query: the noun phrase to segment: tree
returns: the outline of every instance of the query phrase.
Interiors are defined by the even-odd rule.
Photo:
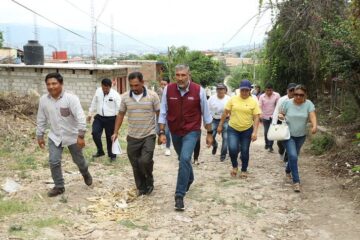
[[[0,48],[3,47],[3,34],[4,33],[0,32]]]

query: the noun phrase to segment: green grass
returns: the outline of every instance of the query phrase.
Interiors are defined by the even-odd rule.
[[[353,167],[352,170],[354,172],[360,172],[360,165],[357,165]]]
[[[51,217],[49,218],[41,219],[37,219],[30,222],[27,225],[35,226],[37,228],[42,228],[55,226],[60,225],[64,225],[68,223],[64,220],[60,218],[55,217]]]
[[[4,199],[0,200],[0,219],[6,216],[7,216],[18,213],[29,212],[31,209],[30,205],[29,205],[26,203],[15,200],[2,200]]]
[[[250,218],[254,218],[259,214],[264,212],[263,210],[257,207],[250,206],[246,206],[244,203],[239,202],[237,203],[232,204],[232,205],[236,210],[237,211],[245,215]]]
[[[132,220],[125,219],[123,220],[122,220],[118,223],[130,229],[137,229],[135,228],[141,229],[145,231],[149,230],[148,229],[148,226],[146,225],[138,225],[131,221]]]

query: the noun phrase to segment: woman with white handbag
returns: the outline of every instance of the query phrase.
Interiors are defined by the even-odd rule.
[[[284,102],[281,108],[281,112],[279,116],[280,121],[285,119],[288,125],[290,133],[290,137],[288,140],[284,140],[284,144],[288,155],[288,162],[285,169],[287,178],[292,179],[295,192],[300,192],[300,179],[298,169],[298,157],[302,146],[305,141],[307,131],[306,129],[309,118],[312,125],[311,133],[315,134],[317,130],[317,121],[314,104],[309,100],[306,99],[307,95],[306,96],[307,91],[305,86],[301,85],[295,86],[294,98],[288,100]]]

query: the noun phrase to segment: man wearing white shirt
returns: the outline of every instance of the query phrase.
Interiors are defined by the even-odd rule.
[[[93,98],[91,105],[89,109],[89,113],[87,121],[90,122],[93,114],[96,114],[93,121],[92,130],[93,139],[95,143],[97,148],[97,152],[92,157],[99,157],[105,155],[102,144],[101,138],[103,130],[105,129],[106,138],[108,155],[111,161],[116,161],[116,155],[112,153],[112,144],[111,135],[113,134],[114,130],[116,116],[119,111],[121,100],[120,94],[115,90],[111,89],[112,83],[110,79],[103,79],[101,83],[101,87],[97,89]]]
[[[281,111],[282,104],[287,100],[293,98],[294,92],[294,90],[297,85],[298,84],[293,83],[289,83],[287,87],[287,94],[281,97],[278,101],[274,110],[272,118],[272,124],[277,124],[278,122],[278,115]],[[280,154],[282,159],[286,162],[287,160],[287,158],[286,153],[284,156],[285,150],[285,149],[282,143],[282,141],[277,141],[278,149],[279,154]]]
[[[212,95],[208,100],[209,109],[213,119],[212,121],[213,137],[214,138],[213,145],[212,154],[215,155],[218,147],[218,144],[216,140],[217,129],[219,124],[227,102],[230,98],[230,96],[226,95],[227,91],[227,87],[222,83],[218,83],[216,89],[217,94],[216,95]],[[223,125],[222,138],[222,145],[220,157],[220,161],[222,162],[225,160],[227,152],[227,135],[228,119],[227,117]]]

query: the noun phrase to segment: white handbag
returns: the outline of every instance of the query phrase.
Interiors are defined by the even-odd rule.
[[[286,122],[284,121],[283,120],[281,124],[271,124],[268,131],[267,136],[268,139],[272,141],[276,140],[277,141],[287,140],[290,139],[290,133],[289,128]]]

